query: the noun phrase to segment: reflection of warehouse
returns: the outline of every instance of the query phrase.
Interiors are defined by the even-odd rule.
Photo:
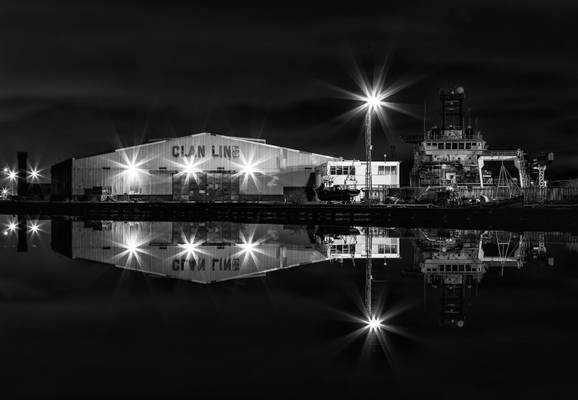
[[[70,257],[109,264],[150,274],[203,283],[260,276],[268,272],[327,260],[325,255],[315,247],[305,229],[291,229],[278,225],[227,223],[143,222],[98,221],[92,222],[54,220],[53,225],[53,249]]]
[[[297,201],[312,200],[314,195],[313,189],[320,178],[315,171],[328,162],[341,160],[337,158],[266,144],[264,140],[231,137],[207,133],[201,133],[179,138],[158,141],[83,158],[72,158],[52,167],[52,193],[55,198],[92,199],[125,196],[161,200],[222,201],[267,200],[293,200]]]

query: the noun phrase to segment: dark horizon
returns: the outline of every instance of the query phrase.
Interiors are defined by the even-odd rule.
[[[410,107],[418,119],[389,110],[390,125],[386,133],[376,125],[374,136],[374,158],[379,160],[385,151],[391,159],[401,159],[405,176],[411,164],[411,147],[400,138],[422,133],[423,103],[428,105],[428,126],[439,122],[438,89],[450,86],[463,86],[471,112],[491,148],[522,148],[532,155],[553,150],[556,158],[547,173],[550,179],[578,176],[576,120],[578,70],[573,38],[578,36],[576,25],[577,9],[569,2],[481,2],[471,1],[440,4],[416,1],[397,4],[370,1],[351,9],[338,9],[330,3],[294,3],[290,6],[253,3],[244,5],[204,3],[194,6],[184,1],[158,2],[56,2],[24,1],[0,7],[0,75],[2,91],[0,115],[0,131],[6,140],[0,150],[0,161],[15,164],[16,151],[29,151],[29,161],[45,169],[62,160],[162,137],[176,137],[205,131],[234,136],[262,137],[272,144],[347,158],[364,159],[361,118],[342,122],[338,118],[356,105],[339,97],[330,84],[355,92],[354,64],[371,77],[373,70],[386,63],[389,69],[386,85],[401,81],[414,83],[391,98]]]

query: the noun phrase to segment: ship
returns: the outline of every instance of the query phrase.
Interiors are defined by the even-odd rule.
[[[520,148],[501,150],[491,150],[480,130],[472,124],[471,117],[465,118],[465,89],[459,86],[440,90],[439,97],[441,105],[440,124],[426,129],[425,116],[423,134],[404,138],[407,142],[415,145],[412,169],[410,175],[410,184],[416,191],[415,201],[432,203],[444,206],[461,206],[522,203],[524,189],[533,186],[546,187],[544,177],[545,165],[554,158],[551,152],[537,165],[536,160],[528,160],[526,153]],[[532,179],[532,170],[538,170],[540,177],[535,183]]]

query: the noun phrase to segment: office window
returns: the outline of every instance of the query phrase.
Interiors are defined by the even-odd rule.
[[[398,245],[394,244],[384,243],[386,244],[378,244],[378,254],[397,254],[397,246]]]
[[[447,142],[446,141],[445,146],[446,151],[447,149],[451,149],[451,143]]]
[[[336,175],[336,167],[334,166],[330,166],[330,173],[328,174],[332,175]]]
[[[386,173],[386,168],[388,167],[380,165],[378,167],[378,175],[385,175]]]
[[[464,144],[465,143],[461,142],[460,141],[458,149],[459,148],[460,149],[464,149]]]
[[[467,150],[471,149],[471,142],[467,142],[466,144],[465,142],[465,147]]]
[[[444,148],[444,144],[440,142],[438,143],[437,144],[438,150],[443,150]]]
[[[458,149],[458,144],[459,143],[456,142],[452,143],[452,149]]]
[[[356,171],[355,172],[355,168],[356,167],[352,166],[350,168],[350,175],[355,175]]]
[[[388,175],[397,175],[397,166],[386,166],[385,169],[385,174]]]
[[[387,244],[389,243],[381,244],[382,243],[378,244],[378,254],[397,254],[397,245],[395,244]]]

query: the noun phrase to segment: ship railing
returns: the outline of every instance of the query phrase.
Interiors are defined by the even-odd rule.
[[[462,133],[459,137],[457,136],[441,133],[435,134],[429,132],[422,135],[413,135],[405,136],[404,140],[409,143],[418,143],[422,141],[436,140],[451,141],[457,141],[470,140],[474,141],[483,140],[482,134],[468,134]]]
[[[455,140],[483,140],[482,134],[468,134],[454,135],[439,133],[441,134],[435,134],[429,133],[423,136],[424,140],[449,140],[447,141]]]
[[[505,156],[516,157],[514,156],[520,157],[523,155],[521,151],[522,150],[488,150],[483,153],[484,156]]]

